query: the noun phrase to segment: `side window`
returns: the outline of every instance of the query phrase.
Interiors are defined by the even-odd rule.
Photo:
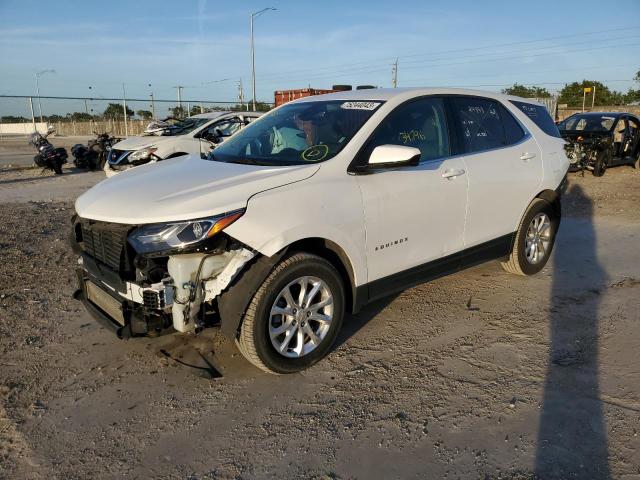
[[[233,134],[239,129],[241,125],[241,121],[237,118],[231,118],[233,119],[224,120],[213,124],[207,128],[207,133],[214,134],[218,133],[222,135],[222,137],[227,137]]]
[[[513,100],[510,102],[520,110],[546,134],[554,137],[561,138],[561,136],[558,129],[546,108],[542,105],[538,105],[525,102],[515,101]],[[584,128],[579,125],[574,129],[578,130]],[[573,129],[569,127],[569,122],[567,122],[567,129]]]
[[[501,106],[502,119],[505,132],[505,145],[512,145],[519,142],[525,136],[525,132],[521,126],[513,116],[505,107]]]
[[[389,144],[415,147],[421,150],[421,161],[445,157],[450,154],[449,141],[443,99],[430,97],[420,99],[401,105],[391,112],[380,124],[374,133],[365,150],[365,156],[369,156],[375,147]]]
[[[497,101],[483,98],[465,97],[453,97],[453,103],[462,140],[467,153],[476,152],[505,146],[505,131],[502,123],[500,106]]]

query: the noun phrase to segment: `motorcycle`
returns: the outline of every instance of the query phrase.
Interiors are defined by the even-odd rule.
[[[74,158],[74,163],[77,168],[85,168],[90,170],[103,169],[107,159],[107,152],[119,139],[111,136],[107,133],[101,133],[93,132],[97,138],[89,140],[87,146],[80,144],[76,144],[70,149]]]
[[[46,170],[47,169],[53,170],[57,174],[62,174],[62,165],[67,163],[68,154],[65,148],[55,148],[46,138],[56,130],[50,128],[45,135],[43,135],[36,131],[29,138],[29,144],[33,145],[37,150],[38,154],[34,156],[34,163],[38,166]]]

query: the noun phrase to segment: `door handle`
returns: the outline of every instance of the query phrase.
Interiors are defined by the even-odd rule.
[[[447,169],[442,175],[442,177],[444,178],[451,179],[449,180],[456,178],[454,177],[460,176],[466,173],[464,169],[452,169],[454,170]]]
[[[528,161],[531,159],[536,157],[536,155],[535,153],[531,153],[525,152],[520,157],[520,159],[524,161]]]

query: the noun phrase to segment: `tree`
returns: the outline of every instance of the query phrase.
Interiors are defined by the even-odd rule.
[[[566,104],[570,107],[581,107],[583,102],[584,88],[590,88],[595,87],[595,106],[608,105],[616,105],[624,103],[624,96],[620,92],[612,91],[606,86],[600,82],[592,80],[584,80],[580,82],[574,82],[566,85],[561,89],[558,102]],[[590,106],[593,93],[593,89],[592,92],[587,94],[586,104]]]
[[[32,121],[24,117],[20,116],[17,116],[8,115],[0,117],[0,122],[5,123],[23,123],[28,121]]]
[[[105,118],[115,120],[121,120],[124,118],[123,111],[123,106],[118,103],[109,103],[103,114]],[[126,109],[127,113],[127,117],[130,117],[134,115],[134,113],[128,106]]]
[[[550,92],[545,88],[536,86],[532,86],[528,87],[514,82],[514,85],[510,87],[503,89],[501,93],[518,96],[526,98],[546,98],[551,97]]]
[[[640,89],[629,89],[627,93],[624,96],[624,103],[628,105],[629,103],[640,101]]]
[[[73,113],[66,115],[68,116],[70,120],[78,122],[89,121],[93,119],[93,116],[85,112],[73,112]]]
[[[62,122],[66,120],[66,117],[64,117],[58,114],[54,114],[47,116],[43,116],[44,120],[48,122]]]
[[[192,116],[203,113],[208,113],[212,111],[211,109],[207,108],[202,108],[198,105],[195,105],[191,107],[191,109],[188,115]]]
[[[637,82],[640,83],[640,70],[637,71],[633,79]]]
[[[176,118],[184,118],[188,115],[187,114],[186,108],[180,105],[177,106],[169,109],[170,113],[171,111],[171,116],[175,117]]]
[[[135,113],[144,120],[148,120],[152,119],[153,115],[151,111],[145,110],[139,110]]]

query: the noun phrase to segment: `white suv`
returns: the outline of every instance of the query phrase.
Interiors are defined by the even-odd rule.
[[[355,312],[371,301],[486,260],[501,259],[507,271],[528,276],[541,270],[549,259],[560,220],[560,188],[569,166],[559,133],[544,106],[528,100],[494,93],[437,88],[349,91],[301,99],[284,105],[263,116],[215,149],[206,161],[198,155],[141,167],[96,185],[77,200],[74,223],[75,247],[80,256],[78,296],[97,317],[122,336],[153,335],[169,332],[194,332],[219,322],[223,333],[234,340],[248,360],[267,372],[287,373],[303,370],[329,353],[347,312]]]
[[[104,168],[105,174],[109,177],[126,170],[144,164],[188,154],[192,154],[205,157],[209,154],[210,150],[230,136],[260,116],[261,112],[235,112],[219,111],[195,115],[167,127],[160,135],[152,134],[128,137],[114,145],[108,153]]]

